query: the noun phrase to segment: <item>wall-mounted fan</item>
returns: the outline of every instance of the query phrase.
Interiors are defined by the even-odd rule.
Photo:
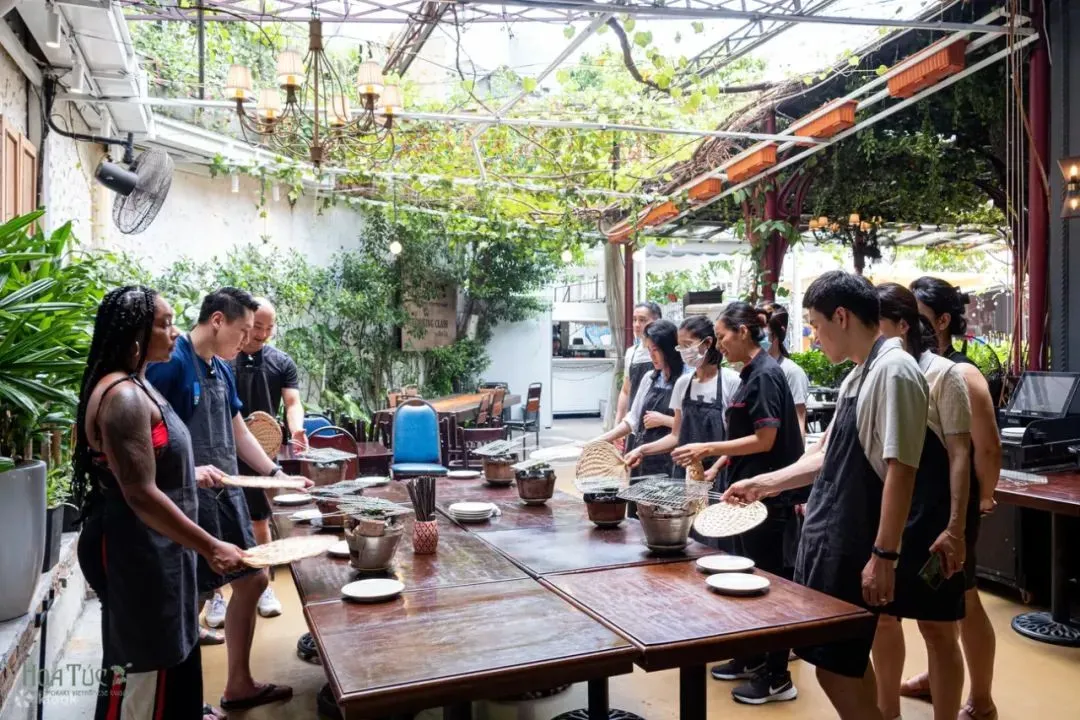
[[[132,161],[127,169],[107,161],[102,161],[94,174],[100,183],[117,193],[113,206],[113,220],[118,229],[125,234],[134,234],[142,232],[153,222],[170,189],[174,166],[173,161],[165,151],[156,148],[145,151]]]

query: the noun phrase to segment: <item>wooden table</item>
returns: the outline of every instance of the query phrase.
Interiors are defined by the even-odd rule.
[[[440,535],[437,554],[418,555],[413,552],[413,517],[409,516],[390,570],[385,573],[362,573],[352,568],[347,558],[317,557],[306,559],[292,564],[291,569],[301,599],[305,604],[340,600],[342,587],[355,580],[373,577],[392,577],[401,581],[411,590],[444,588],[526,578],[527,574],[480,539],[442,518],[438,519]],[[306,524],[302,524],[280,529],[282,533],[307,534],[319,531]]]
[[[644,532],[636,519],[627,519],[620,527],[607,529],[595,527],[591,522],[506,530],[482,533],[483,540],[519,564],[532,575],[539,576],[585,570],[614,568],[624,566],[644,566],[658,563],[675,562],[717,553],[715,549],[692,540],[684,552],[673,555],[654,554],[644,544]]]
[[[860,608],[763,572],[772,584],[766,596],[738,598],[722,596],[708,591],[703,576],[692,561],[686,561],[547,576],[540,581],[629,638],[641,653],[636,663],[648,672],[680,667],[680,717],[684,720],[703,720],[706,716],[706,663],[747,654],[819,644],[856,637],[873,627],[877,618]]]
[[[1070,613],[1068,579],[1068,551],[1077,544],[1069,541],[1070,530],[1064,517],[1080,518],[1080,473],[1048,475],[1048,484],[1018,483],[1002,478],[995,491],[995,499],[999,502],[1051,513],[1051,612],[1029,612],[1016,616],[1012,622],[1013,629],[1024,636],[1043,642],[1072,647],[1080,647],[1080,625],[1072,620]]]
[[[449,705],[443,716],[458,717],[470,711],[473,698],[495,698],[525,691],[629,673],[638,651],[631,643],[530,578],[456,587],[409,591],[393,602],[365,606],[335,601],[305,605],[304,612],[318,646],[332,689],[346,718],[370,718]]]
[[[453,415],[460,421],[472,419],[477,415],[485,393],[463,393],[427,400],[440,415]],[[521,402],[521,396],[508,394],[504,395],[504,407],[511,407]],[[397,408],[390,408],[380,411],[391,415],[395,412]],[[407,398],[402,400],[403,403]]]

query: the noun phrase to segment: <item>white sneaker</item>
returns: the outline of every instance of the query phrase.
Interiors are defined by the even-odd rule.
[[[272,588],[268,586],[260,597],[257,608],[260,615],[265,618],[274,617],[279,616],[282,612],[282,606],[280,602],[276,597]]]
[[[204,605],[204,611],[205,621],[208,627],[213,628],[217,628],[224,627],[227,605],[223,595],[215,592],[211,598]]]

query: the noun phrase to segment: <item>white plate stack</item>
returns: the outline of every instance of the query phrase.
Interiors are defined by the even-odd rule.
[[[456,520],[463,523],[478,522],[483,522],[489,519],[496,511],[496,506],[488,502],[458,502],[449,506],[448,511],[451,517]]]

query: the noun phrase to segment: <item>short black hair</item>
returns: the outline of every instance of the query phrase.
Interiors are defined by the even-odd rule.
[[[662,310],[656,302],[649,301],[645,301],[636,304],[634,309],[643,308],[647,309],[654,320],[658,320],[662,318]]]
[[[229,322],[233,322],[243,317],[247,311],[254,312],[260,307],[251,294],[246,291],[233,287],[223,287],[205,296],[203,300],[197,322],[201,324],[208,322],[214,313],[221,312]]]
[[[674,323],[669,320],[660,319],[649,323],[644,330],[644,336],[657,347],[664,359],[672,378],[677,378],[683,374],[684,362],[681,355],[678,351],[677,328]]]
[[[868,327],[877,327],[880,317],[880,302],[875,288],[865,277],[840,270],[832,270],[824,273],[814,280],[806,290],[802,303],[804,308],[814,310],[831,319],[838,308],[844,308]]]

